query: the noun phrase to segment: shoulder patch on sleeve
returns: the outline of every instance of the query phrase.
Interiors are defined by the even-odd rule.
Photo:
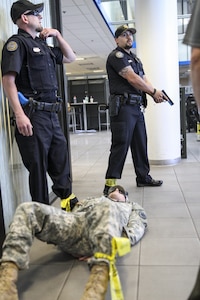
[[[124,55],[121,51],[117,51],[115,55],[117,58],[123,58],[124,56]]]
[[[7,45],[7,50],[10,51],[16,51],[18,47],[18,44],[14,41],[10,41]]]

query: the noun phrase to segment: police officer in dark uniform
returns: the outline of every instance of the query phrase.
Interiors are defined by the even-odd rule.
[[[61,129],[57,113],[60,111],[62,104],[60,99],[57,95],[58,85],[56,75],[56,64],[69,63],[75,60],[75,54],[69,45],[63,38],[58,30],[49,28],[43,28],[41,22],[42,18],[41,13],[45,4],[33,4],[27,0],[15,1],[11,8],[11,17],[13,21],[18,27],[18,33],[10,37],[3,48],[2,55],[2,77],[4,89],[14,113],[16,121],[16,130],[15,134],[17,143],[25,166],[29,172],[29,181],[31,197],[33,201],[49,204],[49,196],[46,174],[47,171],[53,182],[52,188],[55,194],[61,198],[61,207],[69,211],[72,205],[78,201],[72,191],[69,164],[68,149],[65,137]],[[59,47],[49,47],[46,42],[47,37],[54,37],[57,41]],[[29,101],[24,107],[20,104],[18,93],[19,91]]]
[[[134,166],[136,175],[136,182],[138,187],[151,186],[161,186],[163,181],[159,180],[155,180],[149,175],[150,168],[147,153],[147,137],[144,118],[142,108],[142,106],[146,107],[146,93],[150,95],[157,104],[164,101],[165,97],[161,91],[155,89],[147,79],[145,75],[141,61],[131,51],[133,40],[133,36],[136,32],[136,30],[125,25],[118,27],[115,33],[115,38],[117,46],[109,55],[106,64],[108,76],[110,92],[109,109],[112,138],[112,142],[111,146],[105,185],[104,191],[104,195],[106,195],[110,186],[114,186],[116,183],[116,179],[120,179],[129,147],[130,146]]]

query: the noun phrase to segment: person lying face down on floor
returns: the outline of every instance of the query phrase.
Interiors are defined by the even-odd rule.
[[[80,258],[85,257],[91,257],[88,261],[90,268],[90,276],[83,295],[82,300],[90,299],[103,300],[105,296],[109,279],[109,267],[110,263],[109,259],[113,254],[112,243],[113,238],[117,238],[126,237],[130,246],[135,245],[143,236],[147,228],[147,220],[145,211],[140,205],[134,202],[129,202],[125,191],[123,187],[117,185],[110,188],[108,197],[102,196],[98,198],[89,198],[79,201],[74,207],[71,212],[67,212],[55,207],[36,202],[27,202],[20,204],[17,208],[2,248],[2,254],[0,270],[0,300],[18,300],[18,294],[16,284],[19,270],[28,268],[29,262],[29,253],[35,237],[44,242],[55,244],[63,251]]]

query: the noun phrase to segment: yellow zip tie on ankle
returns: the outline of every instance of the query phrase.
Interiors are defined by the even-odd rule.
[[[103,253],[95,253],[94,256],[96,258],[102,258],[106,259],[110,262],[109,267],[110,287],[111,295],[111,299],[114,300],[124,300],[123,292],[121,286],[120,280],[117,269],[115,263],[115,259],[116,255],[122,256],[130,252],[131,247],[130,246],[130,242],[128,238],[116,237],[114,238],[113,238],[111,243],[112,247],[112,252],[111,256],[107,255]]]
[[[106,183],[105,184],[110,187],[113,186],[117,185],[116,184],[116,179],[106,179]]]
[[[61,208],[67,210],[65,211],[70,212],[71,211],[70,202],[71,199],[75,198],[75,195],[72,193],[69,197],[65,199],[61,199]]]

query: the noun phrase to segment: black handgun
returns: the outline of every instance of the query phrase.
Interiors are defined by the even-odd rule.
[[[171,100],[164,90],[162,90],[162,93],[166,96],[167,100],[166,100],[171,106],[174,105],[173,101]]]

